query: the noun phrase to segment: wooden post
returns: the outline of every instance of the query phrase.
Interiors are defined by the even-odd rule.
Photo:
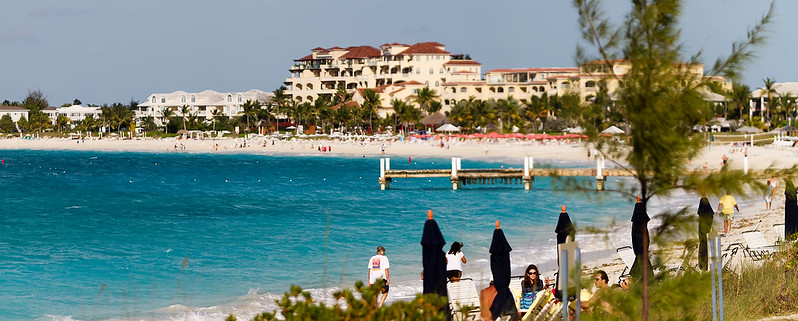
[[[452,158],[451,176],[450,180],[452,184],[452,189],[457,191],[460,186],[460,184],[459,180],[457,176],[458,164],[458,159],[455,157]]]
[[[390,159],[388,158],[381,158],[380,161],[380,176],[378,180],[379,181],[381,190],[384,190],[389,189],[391,179],[385,177],[385,172],[386,170],[390,170]]]

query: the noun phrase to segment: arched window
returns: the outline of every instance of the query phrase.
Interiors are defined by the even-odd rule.
[[[227,102],[232,102],[232,95],[228,95],[227,98]]]
[[[433,74],[434,73],[434,69],[435,68],[431,67],[429,69],[429,74]]]
[[[440,74],[443,74],[444,72],[444,68],[440,68],[439,71]]]
[[[437,81],[435,83],[435,87],[439,87],[440,83],[441,82]]]
[[[190,98],[190,100],[193,104],[194,103],[196,102],[196,98],[193,94]]]
[[[428,87],[429,87],[429,81],[425,81],[425,86]]]
[[[239,103],[243,102],[243,99],[241,95],[239,94],[237,98],[238,98],[238,101]]]
[[[465,93],[467,92],[467,88],[465,87],[461,87],[460,90],[461,93]]]
[[[186,97],[187,96],[183,95],[181,97],[181,103],[186,103]]]
[[[594,86],[596,85],[595,81],[588,81],[585,83],[585,87],[588,88],[596,87]]]
[[[153,95],[151,101],[153,104],[156,103],[156,97],[154,96]]]
[[[498,87],[498,93],[502,93],[504,92],[504,88],[502,87]]]
[[[166,103],[166,99],[163,95],[161,98],[161,103]]]
[[[513,93],[515,88],[513,87],[509,87],[508,90],[509,93]]]

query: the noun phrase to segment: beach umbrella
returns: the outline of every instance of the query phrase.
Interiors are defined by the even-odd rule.
[[[517,320],[517,310],[515,305],[514,296],[509,288],[511,275],[510,256],[511,248],[500,226],[498,219],[495,224],[496,227],[493,232],[492,240],[489,251],[490,253],[490,265],[495,287],[497,293],[490,307],[491,313],[494,319],[503,315],[511,315],[511,320]]]
[[[557,235],[557,245],[565,243],[568,239],[570,235],[572,241],[575,233],[575,228],[571,220],[569,215],[566,210],[566,206],[564,204],[561,208],[561,213],[560,213],[555,231]],[[558,267],[560,260],[560,253],[559,248],[556,247]],[[559,286],[559,275],[557,275],[558,280],[556,283],[558,288]],[[559,293],[559,288],[557,292]]]
[[[632,225],[631,233],[633,250],[636,256],[635,261],[629,272],[634,277],[639,279],[642,275],[642,265],[645,252],[648,252],[649,236],[647,224],[650,220],[644,208],[639,196],[638,196],[631,219]],[[649,260],[648,264],[651,265]]]
[[[793,183],[788,179],[785,185],[785,238],[787,238],[798,232],[798,206],[796,202],[796,189]]]
[[[423,294],[436,293],[442,296],[447,296],[446,281],[446,255],[442,248],[446,243],[435,220],[433,218],[433,214],[432,210],[428,210],[421,241],[422,249],[422,261],[424,277],[423,282]]]
[[[713,220],[714,211],[711,204],[706,196],[702,196],[700,200],[697,213],[699,217],[698,235],[699,237],[699,267],[703,270],[707,270],[708,266],[708,259],[707,236],[711,229]]]
[[[625,133],[624,131],[616,126],[613,125],[606,129],[601,132],[601,133],[608,134],[621,134]]]

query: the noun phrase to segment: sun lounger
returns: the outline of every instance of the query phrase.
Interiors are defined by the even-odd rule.
[[[780,243],[784,241],[785,239],[785,224],[781,223],[783,224],[774,224],[773,227],[774,231],[775,231],[778,238],[777,243]]]
[[[752,260],[757,261],[770,257],[770,255],[778,250],[777,246],[774,244],[769,244],[764,238],[761,232],[757,230],[742,232],[744,243],[737,243],[733,244],[743,251],[744,256],[750,257]]]
[[[481,320],[480,313],[480,301],[475,282],[469,278],[464,278],[457,282],[453,282],[447,283],[448,296],[450,309],[452,314],[452,320],[458,321],[461,320]],[[461,309],[468,306],[474,307],[466,316],[461,311]]]
[[[624,278],[628,277],[630,275],[631,269],[635,261],[636,257],[633,248],[630,246],[625,246],[617,249],[616,248],[616,252],[623,262],[625,266],[619,277],[619,281]]]
[[[535,299],[528,310],[523,314],[522,321],[530,321],[543,311],[545,306],[550,302],[554,300],[554,295],[551,289],[547,288],[542,291],[538,292]]]

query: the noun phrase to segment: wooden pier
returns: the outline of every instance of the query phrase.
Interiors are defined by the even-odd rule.
[[[531,189],[536,176],[574,176],[595,177],[597,184],[597,190],[604,190],[604,185],[607,176],[634,176],[631,171],[620,169],[604,169],[604,158],[597,159],[596,168],[552,168],[534,169],[533,157],[524,157],[524,169],[503,168],[499,169],[461,169],[461,158],[453,157],[451,169],[390,170],[390,158],[381,158],[379,183],[382,190],[389,189],[393,178],[416,178],[449,177],[453,190],[461,189],[463,185],[474,184],[523,184],[526,191]]]

